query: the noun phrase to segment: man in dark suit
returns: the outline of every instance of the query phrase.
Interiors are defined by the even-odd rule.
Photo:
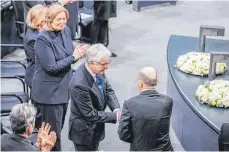
[[[94,12],[94,20],[92,24],[91,33],[91,42],[94,43],[101,43],[105,45],[109,45],[107,44],[108,36],[108,24],[109,18],[118,16],[117,15],[116,12],[117,10],[116,1],[102,1],[94,0],[94,4],[93,8]]]
[[[11,126],[13,133],[11,134],[5,134],[1,135],[1,151],[38,151],[42,149],[42,151],[50,151],[55,143],[56,141],[56,137],[55,132],[51,132],[48,136],[51,126],[48,124],[43,123],[39,131],[37,138],[37,144],[35,145],[30,141],[28,137],[32,134],[34,128],[35,122],[36,108],[32,106],[33,105],[26,103],[22,103],[24,104],[19,104],[15,105],[12,109],[9,117]],[[42,142],[43,144],[40,143]]]
[[[121,118],[119,126],[118,132],[120,139],[126,142],[131,143],[130,150],[133,151],[172,151],[173,149],[170,140],[169,133],[170,123],[170,119],[172,111],[173,100],[169,97],[165,95],[159,94],[155,89],[157,82],[157,75],[155,70],[151,67],[147,67],[140,70],[139,75],[138,86],[141,92],[140,95],[134,97],[124,102]]]
[[[104,75],[104,71],[107,69],[110,62],[110,57],[111,53],[104,45],[100,44],[94,44],[87,50],[86,57],[86,62],[79,66],[74,75],[70,83],[71,105],[70,109],[69,128],[69,138],[74,144],[76,151],[94,151],[98,150],[99,142],[103,140],[105,136],[105,132],[104,131],[105,127],[105,123],[115,123],[120,113],[120,106],[117,99],[114,91]],[[105,112],[107,105],[112,112]]]
[[[11,134],[5,134],[1,136],[1,151],[39,151],[39,150],[28,138],[28,136],[32,134],[35,123],[36,110],[33,106],[26,103],[22,104],[19,104],[14,106],[11,111],[9,118],[10,119],[10,123],[13,133]]]
[[[29,10],[29,9],[38,4],[41,4],[45,6],[50,5],[54,3],[58,3],[66,7],[66,8],[69,12],[69,18],[67,24],[71,32],[71,36],[73,40],[76,36],[76,31],[78,24],[78,5],[76,1],[77,0],[48,0],[50,1],[40,0],[34,1],[28,0],[30,1],[27,0],[23,1],[22,1],[24,9],[24,19],[26,22],[26,17]],[[27,31],[27,27],[26,30],[24,31]]]

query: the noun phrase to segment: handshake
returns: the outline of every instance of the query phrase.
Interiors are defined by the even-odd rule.
[[[38,132],[37,139],[37,146],[41,151],[46,152],[51,151],[51,150],[54,146],[56,142],[56,138],[57,139],[55,131],[51,131],[49,134],[49,132],[51,128],[51,127],[48,122],[46,125],[45,122],[43,122],[41,128],[40,127]]]
[[[121,117],[121,109],[116,109],[112,112],[116,113],[117,118],[115,119],[118,121],[120,121]]]

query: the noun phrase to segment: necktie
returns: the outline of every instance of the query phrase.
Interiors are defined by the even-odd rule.
[[[96,83],[99,89],[102,96],[104,97],[103,85],[103,81],[102,77],[98,74],[96,74]]]

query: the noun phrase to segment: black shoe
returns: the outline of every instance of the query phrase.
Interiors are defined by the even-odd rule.
[[[132,4],[132,1],[130,0],[131,1],[126,1],[126,4]]]
[[[111,58],[112,57],[117,57],[117,55],[112,52]]]

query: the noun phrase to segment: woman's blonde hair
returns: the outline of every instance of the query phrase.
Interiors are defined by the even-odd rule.
[[[48,31],[53,31],[53,27],[52,29],[51,24],[55,18],[59,13],[64,12],[66,15],[66,19],[70,18],[69,17],[69,13],[62,5],[58,4],[53,4],[55,5],[51,5],[48,9],[46,15],[46,19],[45,17],[46,22],[45,29]]]
[[[27,15],[26,22],[28,27],[29,25],[29,27],[34,29],[38,29],[42,23],[43,22],[45,21],[45,16],[47,9],[48,8],[42,5],[38,4],[39,5],[36,5],[29,10]]]

